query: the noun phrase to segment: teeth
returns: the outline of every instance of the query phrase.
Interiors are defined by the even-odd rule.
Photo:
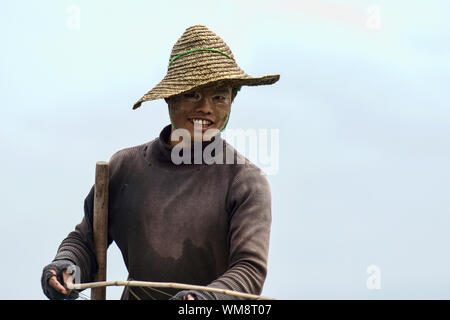
[[[194,125],[195,123],[203,125],[207,125],[211,124],[211,121],[207,120],[197,119],[190,119],[192,123],[193,121]]]

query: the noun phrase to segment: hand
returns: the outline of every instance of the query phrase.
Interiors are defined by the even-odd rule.
[[[63,284],[60,283],[57,279],[57,274],[56,270],[52,269],[49,271],[55,275],[51,277],[50,277],[47,283],[57,291],[64,295],[69,296],[71,292],[71,290],[66,289],[67,284],[69,281],[72,282],[72,278],[70,274],[66,271],[63,271],[62,274],[63,280]]]
[[[73,282],[73,278],[78,276],[73,272],[79,272],[75,269],[76,267],[71,260],[56,260],[44,267],[41,279],[41,285],[44,293],[49,299],[54,300],[58,300],[70,298],[70,299],[74,299],[78,298],[78,290],[69,290],[64,287],[71,282]]]
[[[197,295],[195,292],[188,290],[182,290],[184,291],[180,291],[168,300],[198,300]]]

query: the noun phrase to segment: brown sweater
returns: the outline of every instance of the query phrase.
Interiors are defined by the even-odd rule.
[[[260,295],[266,277],[271,221],[271,195],[269,183],[263,172],[218,135],[212,142],[202,142],[202,149],[223,142],[223,148],[211,155],[222,157],[224,164],[174,164],[171,159],[171,146],[167,143],[171,129],[170,124],[161,131],[159,137],[147,143],[117,151],[110,160],[108,243],[115,241],[121,251],[130,279],[147,281],[178,282],[233,290]],[[92,227],[94,186],[85,199],[84,218],[60,245],[55,259],[70,259],[82,269],[82,282],[92,281],[97,267],[93,244]],[[198,292],[205,299],[234,299],[233,296],[212,293]],[[142,289],[132,289],[142,299],[150,298]],[[150,291],[153,298],[168,300],[169,296]],[[134,299],[126,287],[121,299]],[[233,164],[226,164],[226,158],[230,151],[233,155]],[[161,289],[170,294],[176,294],[179,290]]]

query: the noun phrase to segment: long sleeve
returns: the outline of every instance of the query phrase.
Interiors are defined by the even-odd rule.
[[[225,289],[260,295],[263,287],[267,272],[267,262],[270,238],[271,218],[271,197],[270,186],[267,179],[258,168],[250,167],[249,170],[242,170],[234,179],[230,187],[228,196],[230,205],[228,238],[229,248],[229,265],[227,271],[217,279],[207,286],[211,287]],[[240,299],[234,296],[203,291],[188,291],[181,294],[193,293],[200,299]]]
[[[81,222],[76,227],[74,231],[70,232],[60,245],[54,260],[69,259],[81,269],[81,282],[88,282],[92,281],[96,272],[98,267],[97,264],[93,240],[92,224],[93,222],[93,209],[94,187],[93,185],[84,202],[84,216]]]

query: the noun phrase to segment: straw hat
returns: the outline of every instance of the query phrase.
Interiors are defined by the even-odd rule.
[[[134,104],[133,109],[139,108],[142,102],[165,98],[185,92],[192,89],[216,83],[217,85],[224,84],[229,84],[233,87],[239,88],[244,85],[250,86],[267,85],[272,84],[279,80],[280,75],[276,74],[259,77],[253,77],[245,73],[236,63],[233,54],[227,44],[218,36],[206,27],[202,25],[197,25],[187,28],[183,34],[174,45],[170,57],[167,73],[163,80],[159,83]]]

